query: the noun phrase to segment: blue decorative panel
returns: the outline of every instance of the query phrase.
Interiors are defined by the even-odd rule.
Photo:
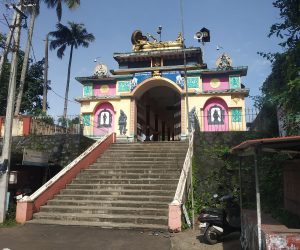
[[[152,75],[152,73],[150,72],[144,72],[140,73],[136,73],[134,74],[134,78],[136,78],[136,80],[137,84],[138,84],[151,77]]]
[[[232,122],[242,122],[242,115],[241,108],[234,108],[231,110],[232,116]]]
[[[189,77],[188,76],[187,81],[188,88],[198,88],[199,86],[199,78],[197,77]]]
[[[234,89],[239,88],[241,87],[240,80],[240,76],[229,76],[230,89]]]
[[[86,96],[93,96],[93,86],[91,85],[85,85],[83,88],[83,95]]]
[[[83,126],[90,126],[90,121],[91,115],[89,114],[83,114],[82,117],[83,122]]]
[[[152,77],[152,73],[150,72],[144,72],[140,73],[135,73],[133,79],[131,81],[131,90],[132,90],[139,84],[145,80],[151,77]]]
[[[162,77],[166,78],[174,82],[179,86],[182,88],[184,88],[184,78],[180,72],[178,71],[170,71],[168,72],[162,72]]]
[[[129,81],[119,81],[118,84],[118,92],[130,92],[131,86],[131,82]]]

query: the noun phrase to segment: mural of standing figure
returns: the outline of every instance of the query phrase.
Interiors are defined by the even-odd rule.
[[[196,109],[194,106],[189,113],[189,118],[188,116],[189,120],[189,126],[190,124],[189,129],[190,133],[191,132],[193,128],[194,130],[195,126],[195,123]]]
[[[127,125],[127,117],[123,110],[120,110],[120,114],[118,123],[119,127],[120,135],[125,135],[127,131],[126,127]]]

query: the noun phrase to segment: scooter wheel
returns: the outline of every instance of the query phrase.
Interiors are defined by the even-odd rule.
[[[216,244],[218,241],[218,235],[212,226],[208,227],[204,235],[205,238],[208,243],[212,245]]]

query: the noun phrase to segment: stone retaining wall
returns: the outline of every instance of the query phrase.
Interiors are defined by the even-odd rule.
[[[16,164],[22,164],[23,150],[24,148],[47,152],[49,155],[49,164],[63,166],[65,166],[69,163],[79,155],[87,148],[96,141],[81,135],[76,135],[62,134],[60,135],[30,135],[25,137],[23,136],[16,136],[11,139],[13,140],[12,147],[12,162]],[[4,139],[0,138],[0,151],[2,151],[2,145]]]
[[[300,249],[300,229],[291,229],[281,224],[270,216],[266,214],[262,214],[262,250],[266,249],[271,250],[275,250],[282,249],[291,250]],[[258,249],[257,226],[257,222],[256,211],[252,210],[242,210],[242,234],[241,241],[243,249]]]

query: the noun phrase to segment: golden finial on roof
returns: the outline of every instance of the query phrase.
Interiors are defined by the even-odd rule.
[[[181,32],[179,32],[177,39],[174,41],[158,41],[153,35],[149,34],[148,35],[149,37],[153,39],[153,41],[149,41],[148,37],[143,35],[141,31],[139,30],[135,30],[132,35],[131,39],[133,46],[133,51],[137,52],[138,51],[147,51],[165,49],[179,49],[183,48],[183,38]]]

